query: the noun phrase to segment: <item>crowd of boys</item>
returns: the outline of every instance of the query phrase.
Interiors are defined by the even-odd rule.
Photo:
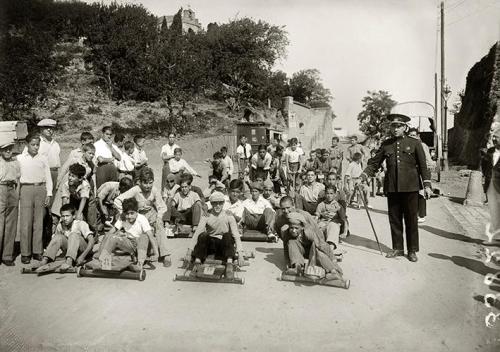
[[[182,156],[182,149],[175,142],[175,134],[169,134],[167,143],[160,149],[163,163],[161,188],[154,187],[155,172],[148,166],[148,158],[144,149],[145,137],[139,134],[129,140],[120,133],[114,134],[111,127],[105,126],[98,141],[90,132],[81,133],[80,146],[72,150],[63,165],[60,160],[60,147],[54,138],[55,120],[45,119],[38,123],[39,133],[30,133],[26,139],[26,148],[16,158],[12,152],[13,142],[0,144],[0,245],[2,262],[9,266],[14,265],[14,241],[19,230],[21,263],[40,267],[55,260],[61,250],[65,260],[61,270],[69,269],[93,259],[104,261],[117,250],[130,254],[140,268],[145,264],[157,261],[168,267],[171,263],[167,237],[183,225],[189,225],[194,233],[187,258],[197,264],[202,263],[211,251],[227,263],[226,275],[230,277],[233,271],[233,260],[242,258],[241,232],[247,230],[261,231],[272,241],[282,239],[289,272],[294,273],[306,272],[305,259],[309,259],[309,265],[320,265],[332,279],[343,275],[337,263],[343,258],[338,243],[348,235],[347,206],[368,205],[368,186],[360,176],[371,153],[353,137],[348,148],[340,146],[338,137],[333,137],[331,146],[310,151],[307,158],[297,138],[291,138],[285,145],[278,139],[252,150],[244,135],[239,139],[234,162],[225,146],[208,160],[212,171],[205,190],[193,185],[193,177],[201,177]],[[384,170],[380,170],[375,180],[379,193]]]

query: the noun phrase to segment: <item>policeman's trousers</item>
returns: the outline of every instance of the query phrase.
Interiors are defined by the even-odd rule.
[[[407,250],[417,252],[419,248],[418,221],[418,191],[413,192],[391,192],[387,194],[388,206],[388,211],[392,240],[392,245],[394,250],[404,250],[403,229],[403,219],[405,224]]]

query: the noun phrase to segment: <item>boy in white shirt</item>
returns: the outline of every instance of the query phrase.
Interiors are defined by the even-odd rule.
[[[182,157],[182,149],[177,147],[174,151],[174,158],[169,160],[169,165],[170,171],[176,178],[176,182],[179,183],[182,175],[184,173],[190,174],[197,177],[201,177]]]
[[[133,152],[132,157],[134,161],[135,170],[135,174],[138,175],[140,171],[143,167],[147,166],[148,162],[148,159],[144,150],[143,147],[145,143],[145,137],[142,135],[135,135],[133,139],[134,141],[135,147]]]
[[[118,163],[119,180],[124,177],[128,177],[132,179],[134,178],[135,163],[134,156],[135,147],[134,142],[128,141],[124,143],[124,150],[121,155],[121,160],[116,162]]]
[[[262,197],[263,187],[261,182],[253,182],[251,185],[251,198],[243,201],[242,204],[244,208],[241,222],[242,222],[247,229],[252,230],[257,230],[266,233],[270,241],[275,241],[277,237],[274,233],[274,227],[275,213],[270,202]]]

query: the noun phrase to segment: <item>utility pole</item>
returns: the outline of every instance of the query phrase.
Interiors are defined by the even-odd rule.
[[[444,1],[441,1],[440,5],[441,23],[440,31],[441,37],[441,101],[441,122],[442,144],[442,171],[448,171],[448,146],[447,115],[447,97],[445,85],[446,80],[445,75],[445,53],[444,30]]]

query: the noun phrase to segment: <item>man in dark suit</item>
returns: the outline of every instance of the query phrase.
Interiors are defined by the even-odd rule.
[[[408,137],[405,134],[410,117],[400,114],[388,114],[392,137],[383,142],[374,157],[370,159],[361,177],[366,178],[373,177],[385,159],[387,168],[384,183],[384,191],[387,195],[388,205],[388,212],[391,231],[393,250],[385,256],[391,258],[404,255],[403,224],[403,218],[405,223],[408,259],[414,263],[418,260],[416,254],[419,249],[418,224],[418,191],[421,186],[420,177],[422,178],[425,189],[426,198],[430,197],[432,192],[431,188],[430,173],[426,165],[425,154],[420,140]]]
[[[481,157],[481,167],[485,179],[484,184],[484,190],[487,195],[489,211],[490,211],[490,222],[488,230],[491,234],[493,236],[500,233],[500,128],[497,128],[492,131],[492,139],[493,147],[489,148]]]

